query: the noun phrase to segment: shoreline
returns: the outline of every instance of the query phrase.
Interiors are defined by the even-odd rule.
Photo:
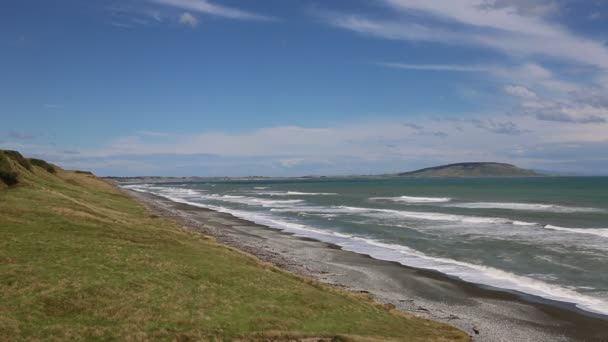
[[[222,243],[250,254],[287,271],[357,292],[369,293],[379,302],[393,305],[399,310],[429,319],[450,324],[470,334],[475,341],[599,341],[608,339],[608,318],[583,311],[572,304],[551,301],[530,295],[515,293],[463,281],[436,271],[419,269],[403,265],[396,262],[380,260],[367,255],[344,250],[339,246],[309,238],[299,237],[293,234],[245,220],[226,213],[175,202],[160,196],[120,188],[159,215],[177,220],[187,228],[212,236]]]

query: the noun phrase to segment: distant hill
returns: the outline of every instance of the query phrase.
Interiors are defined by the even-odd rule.
[[[511,164],[490,162],[467,162],[465,163],[458,163],[439,166],[426,168],[408,172],[398,173],[397,176],[406,177],[515,177],[538,176],[544,176],[534,171],[520,168]]]

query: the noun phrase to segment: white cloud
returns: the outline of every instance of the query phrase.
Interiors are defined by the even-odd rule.
[[[114,140],[96,149],[79,149],[79,154],[64,153],[67,148],[36,144],[26,139],[3,144],[3,148],[17,149],[29,156],[39,156],[67,167],[93,170],[105,174],[147,174],[232,175],[281,175],[379,173],[404,170],[436,164],[467,161],[497,161],[513,163],[520,166],[550,169],[553,164],[577,159],[582,150],[567,150],[558,157],[548,154],[543,156],[538,146],[595,145],[608,147],[605,124],[598,123],[578,124],[566,124],[553,120],[541,120],[535,115],[505,115],[489,113],[466,116],[462,119],[407,116],[407,121],[377,118],[372,121],[313,128],[293,126],[268,127],[239,133],[216,131],[181,135],[159,132],[141,132]],[[574,166],[582,169],[598,161],[589,155],[586,161]],[[542,106],[550,106],[539,98],[534,101]],[[567,115],[576,116],[565,109]]]
[[[216,16],[233,19],[248,20],[276,20],[272,17],[266,16],[238,9],[215,4],[207,0],[150,0],[150,1],[158,4],[183,10],[196,12]]]
[[[474,64],[468,65],[436,64],[380,63],[384,66],[408,70],[426,70],[434,72],[463,72],[486,73],[508,84],[502,87],[505,93],[517,98],[520,112],[544,122],[550,121],[556,123],[598,125],[608,122],[608,105],[603,101],[608,95],[608,47],[602,43],[571,32],[567,28],[552,21],[547,16],[559,9],[554,1],[487,0],[381,0],[393,13],[385,18],[339,13],[324,14],[329,24],[374,37],[396,40],[436,42],[447,46],[454,45],[492,49],[503,53],[508,59],[500,64]],[[548,57],[562,65],[551,70],[534,61],[541,58],[549,65]],[[518,131],[508,126],[497,126],[496,130]],[[565,73],[568,69],[574,73]]]
[[[537,13],[522,14],[513,3],[506,2],[499,6],[488,6],[488,1],[476,0],[382,0],[398,14],[410,15],[406,18],[388,19],[373,19],[369,17],[350,14],[339,13],[326,14],[325,18],[332,25],[369,35],[390,39],[420,41],[433,41],[447,44],[472,45],[495,49],[509,55],[529,57],[541,55],[567,61],[590,65],[608,70],[608,48],[603,43],[573,34],[563,27],[549,21]],[[445,23],[462,25],[468,29],[455,29]],[[424,19],[435,19],[434,24],[422,23]]]
[[[556,1],[546,0],[485,0],[483,6],[486,8],[507,8],[514,11],[523,16],[531,16],[546,15],[558,12],[561,9]]]
[[[178,20],[180,24],[186,25],[192,27],[196,27],[198,24],[198,20],[195,16],[188,12],[184,12],[179,16]]]
[[[413,70],[445,71],[462,72],[492,72],[493,67],[484,65],[461,65],[439,64],[418,64],[396,63],[377,63],[382,66],[400,69]]]
[[[454,32],[437,28],[432,28],[419,24],[394,21],[377,20],[358,15],[350,14],[345,14],[327,13],[323,15],[330,24],[342,28],[354,31],[359,33],[386,39],[420,41],[436,41],[444,43],[462,43],[462,35]]]
[[[534,92],[524,87],[520,86],[509,85],[504,87],[505,92],[519,100],[520,110],[525,114],[533,114],[540,120],[568,123],[593,124],[598,125],[608,122],[608,104],[600,102],[594,103],[593,99],[586,98],[581,101],[574,96],[574,97],[557,100],[541,98]]]
[[[557,78],[551,71],[536,63],[526,63],[516,66],[505,66],[494,64],[480,64],[464,65],[442,64],[418,64],[396,63],[386,63],[379,63],[377,64],[386,67],[407,70],[423,70],[443,72],[463,72],[486,73],[500,80],[512,83],[518,83],[525,84],[530,87],[538,88],[539,87],[551,92],[566,93],[576,91],[580,89],[579,84]]]
[[[536,99],[538,95],[534,92],[524,87],[520,86],[510,85],[508,85],[504,87],[505,92],[510,95],[525,99]]]
[[[390,171],[389,166],[398,164],[407,170],[416,161],[424,160],[428,163],[443,163],[475,160],[502,161],[528,166],[553,161],[549,157],[544,160],[537,160],[535,164],[523,158],[513,157],[516,149],[525,150],[533,146],[557,143],[589,142],[608,143],[605,133],[605,125],[598,124],[576,125],[565,125],[554,120],[541,120],[533,115],[514,116],[502,115],[477,115],[470,119],[437,119],[420,117],[403,123],[393,119],[317,128],[290,126],[269,127],[241,133],[217,132],[205,132],[187,135],[163,134],[163,140],[145,133],[121,138],[113,141],[101,149],[84,151],[78,156],[58,156],[64,160],[107,158],[125,158],[125,156],[153,157],[159,155],[187,156],[201,155],[230,160],[236,165],[258,159],[269,165],[297,174],[301,170],[317,171],[321,168],[327,172],[348,172],[345,160],[353,164],[353,168],[362,165],[376,165],[374,169]]]

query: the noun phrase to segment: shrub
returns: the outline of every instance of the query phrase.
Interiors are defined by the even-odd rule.
[[[18,174],[13,170],[9,160],[7,156],[0,150],[0,182],[10,186],[18,183]]]
[[[3,150],[4,154],[9,158],[17,162],[27,170],[31,170],[31,166],[30,162],[19,153],[19,152],[11,150]]]
[[[46,170],[47,172],[52,173],[56,173],[56,170],[54,166],[43,160],[34,158],[30,158],[29,161],[31,164],[42,168]]]

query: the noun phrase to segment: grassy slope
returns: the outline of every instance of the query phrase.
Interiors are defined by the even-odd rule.
[[[362,296],[351,294],[292,275],[263,264],[252,257],[218,244],[202,235],[186,231],[172,222],[156,217],[112,186],[90,175],[59,170],[53,175],[36,166],[29,171],[12,161],[21,176],[19,185],[0,190],[0,340],[71,339],[167,340],[252,338],[256,336],[348,336],[358,338],[428,341],[469,340],[467,335],[449,326],[397,313]]]

